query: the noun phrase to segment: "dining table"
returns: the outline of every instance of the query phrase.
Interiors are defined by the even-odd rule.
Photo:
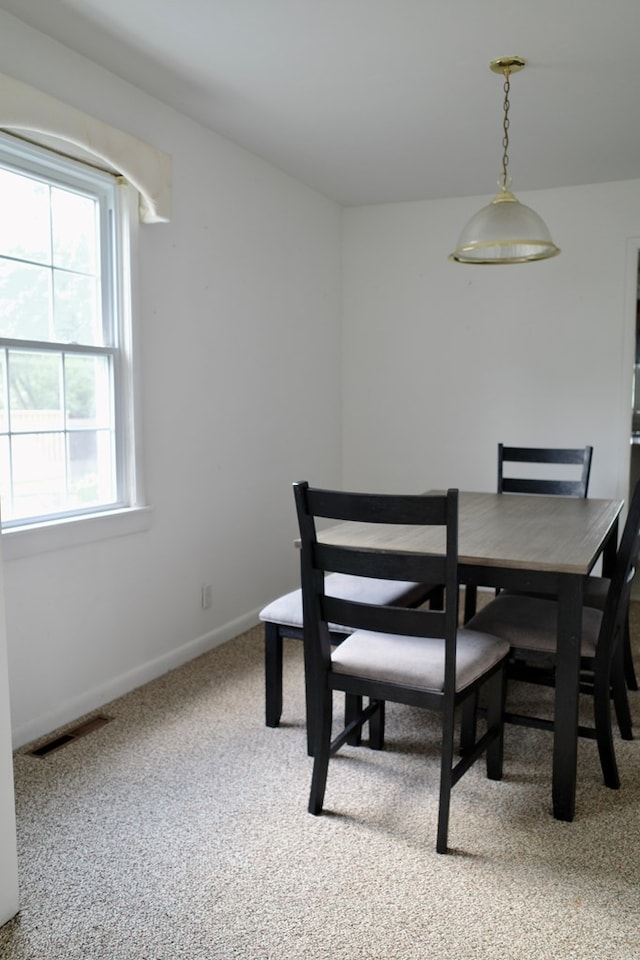
[[[508,589],[554,595],[558,599],[557,658],[555,686],[552,779],[552,802],[554,818],[565,821],[573,821],[575,810],[578,745],[580,646],[584,583],[600,559],[602,575],[611,574],[617,550],[619,518],[624,505],[624,500],[460,491],[458,518],[458,580],[473,598],[478,587]],[[438,528],[342,522],[317,532],[320,541],[379,550],[397,550],[444,553],[443,530]]]

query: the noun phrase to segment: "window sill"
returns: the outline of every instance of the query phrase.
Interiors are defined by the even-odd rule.
[[[153,507],[136,507],[88,516],[2,531],[2,555],[5,561],[11,561],[47,552],[78,546],[105,539],[139,533],[150,529],[152,521]]]

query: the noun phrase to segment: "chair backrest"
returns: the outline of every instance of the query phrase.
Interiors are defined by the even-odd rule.
[[[605,604],[596,653],[596,660],[610,659],[621,642],[623,635],[632,586],[640,552],[640,480],[635,486],[617,553],[610,585]]]
[[[556,495],[579,497],[587,497],[593,447],[588,445],[583,448],[531,448],[506,446],[501,443],[498,446],[498,492]],[[519,476],[504,476],[504,467],[506,463],[546,464],[579,466],[579,475],[572,479],[523,478]]]
[[[329,623],[336,622],[353,628],[386,633],[443,638],[445,642],[445,688],[453,689],[455,684],[455,654],[458,597],[457,580],[458,490],[449,490],[446,494],[428,495],[402,495],[355,493],[310,488],[306,481],[293,484],[301,538],[301,569],[305,639],[314,669],[326,669],[330,659]],[[329,572],[382,579],[444,584],[444,610],[376,605],[325,595],[325,574]],[[318,540],[315,518],[369,524],[433,526],[443,528],[442,553],[432,554],[394,550],[391,530],[383,548],[375,549],[325,543]]]

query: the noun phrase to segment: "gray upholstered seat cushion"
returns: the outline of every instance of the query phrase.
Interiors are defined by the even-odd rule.
[[[558,605],[556,601],[521,595],[505,593],[499,594],[465,624],[468,629],[483,631],[501,637],[509,642],[513,650],[520,651],[530,650],[540,653],[554,653],[557,646],[557,623]],[[597,609],[583,606],[581,649],[582,656],[594,657],[603,612]]]
[[[332,654],[332,669],[337,673],[411,686],[426,691],[442,692],[444,684],[444,639],[402,636],[359,630],[350,635]],[[456,660],[457,670],[456,690],[462,690],[509,653],[509,643],[486,634],[463,628],[458,631]]]
[[[336,573],[332,573],[325,578],[325,591],[327,595],[355,600],[359,602],[383,605],[395,604],[408,607],[426,598],[430,588],[424,585],[401,581],[393,581],[359,577]],[[268,604],[259,614],[260,620],[299,628],[303,627],[302,598],[302,591],[298,589],[284,595]],[[330,629],[335,632],[350,633],[350,629],[330,623]]]

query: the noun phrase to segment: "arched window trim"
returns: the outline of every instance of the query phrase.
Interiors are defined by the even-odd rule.
[[[106,164],[129,182],[139,193],[139,216],[142,223],[168,222],[171,217],[171,157],[150,144],[111,126],[5,74],[0,74],[0,127],[36,139],[37,134],[54,137],[79,147]]]

